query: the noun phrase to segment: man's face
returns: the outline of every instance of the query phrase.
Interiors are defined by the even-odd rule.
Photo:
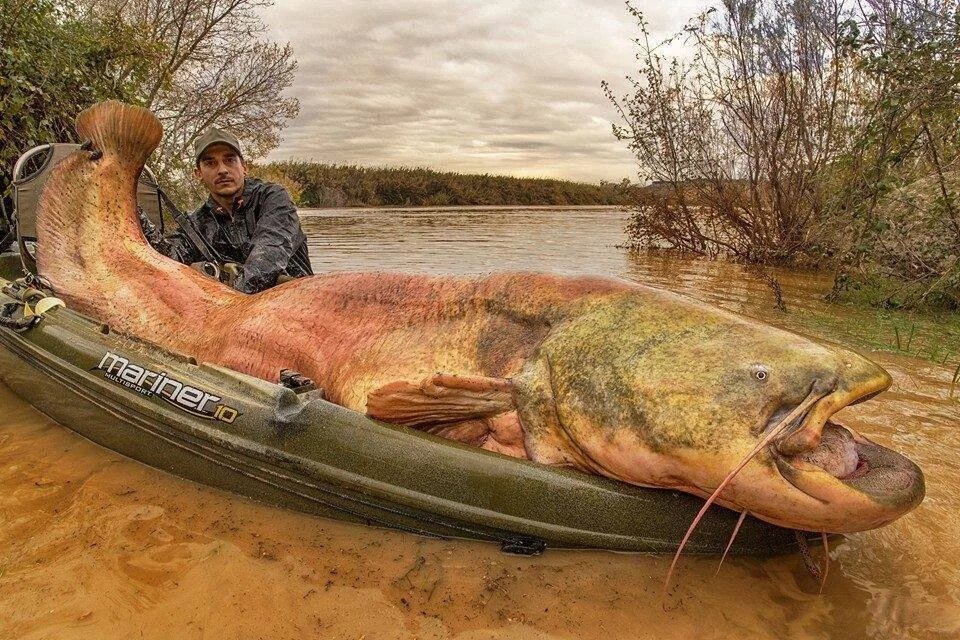
[[[226,144],[218,143],[209,146],[200,157],[199,163],[194,173],[195,177],[201,181],[210,193],[223,198],[231,198],[241,191],[247,171],[247,167],[242,159],[233,148]]]

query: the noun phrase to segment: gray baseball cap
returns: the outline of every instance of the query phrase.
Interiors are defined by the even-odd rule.
[[[199,164],[200,159],[205,150],[211,145],[219,143],[225,144],[233,148],[242,159],[243,155],[242,150],[238,139],[231,133],[225,130],[214,127],[212,127],[200,136],[195,142],[195,164]]]

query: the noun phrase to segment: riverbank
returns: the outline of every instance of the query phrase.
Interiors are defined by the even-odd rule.
[[[364,167],[291,160],[257,165],[252,169],[253,175],[283,184],[301,207],[461,206],[602,205],[627,205],[635,202],[641,189],[626,179],[618,183],[601,182],[597,184],[547,178],[536,178],[437,171],[419,167]]]
[[[706,273],[724,274],[735,280],[748,281],[763,297],[748,305],[731,306],[731,301],[711,300],[716,304],[793,331],[846,344],[863,349],[906,355],[943,365],[960,368],[960,313],[937,310],[909,310],[879,307],[870,303],[868,294],[855,292],[832,299],[833,273],[822,271],[746,266],[732,262],[702,258],[685,258],[667,250],[635,250],[631,253],[638,260],[680,265],[692,260]],[[674,288],[666,278],[660,284],[666,288]],[[777,287],[784,309],[778,308]],[[688,291],[690,295],[697,297],[696,292]]]

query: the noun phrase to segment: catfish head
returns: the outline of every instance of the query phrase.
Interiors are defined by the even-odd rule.
[[[882,368],[852,351],[831,347],[664,292],[639,290],[598,300],[554,328],[514,381],[514,399],[523,428],[526,449],[532,460],[569,466],[644,486],[672,488],[715,499],[718,503],[788,528],[827,532],[854,532],[882,526],[917,506],[924,496],[923,474],[912,461],[837,422],[832,416],[843,407],[870,399],[889,387],[892,379]]]

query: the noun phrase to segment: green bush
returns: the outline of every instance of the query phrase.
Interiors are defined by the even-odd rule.
[[[69,1],[37,0],[0,0],[0,105],[0,195],[9,195],[13,164],[22,152],[31,147],[53,141],[75,141],[73,121],[79,111],[95,102],[110,98],[127,99],[140,78],[134,53],[141,44],[136,34],[116,23],[87,21],[79,4]],[[125,74],[116,73],[120,61],[124,62]]]

